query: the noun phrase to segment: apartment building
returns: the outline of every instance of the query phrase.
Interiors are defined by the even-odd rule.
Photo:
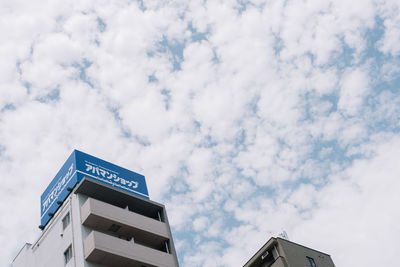
[[[26,243],[12,263],[12,267],[98,267],[102,266],[119,267],[123,266],[132,267],[154,267],[159,266],[172,267],[179,266],[166,211],[164,205],[150,200],[144,176],[82,152],[75,150],[68,159],[43,193],[41,199],[41,223],[39,227],[43,232],[33,244]]]

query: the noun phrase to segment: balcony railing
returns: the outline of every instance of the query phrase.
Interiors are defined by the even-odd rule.
[[[87,261],[113,267],[122,266],[139,267],[143,266],[150,267],[176,267],[178,266],[172,254],[170,254],[154,249],[134,243],[103,233],[96,231],[92,231],[86,238],[84,241],[84,256]]]
[[[136,243],[155,249],[166,252],[169,252],[168,244],[170,236],[167,224],[163,222],[138,214],[129,210],[118,207],[92,198],[88,198],[81,208],[81,216],[82,224],[94,230],[116,236],[126,240],[132,240]]]

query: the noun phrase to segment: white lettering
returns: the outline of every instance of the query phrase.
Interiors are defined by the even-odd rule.
[[[114,173],[110,173],[113,171],[108,170],[105,168],[99,166],[95,166],[95,164],[92,165],[91,163],[87,162],[85,163],[86,167],[86,171],[98,176],[98,177],[102,177],[112,181],[115,183],[119,184],[120,187],[125,187],[138,188],[139,184],[137,181],[130,181],[125,179],[118,176]]]
[[[58,197],[64,188],[67,183],[68,183],[72,176],[72,173],[74,165],[72,163],[71,166],[69,168],[67,173],[61,178],[59,180],[55,186],[52,190],[48,195],[44,202],[43,200],[42,209],[43,213],[49,208]]]

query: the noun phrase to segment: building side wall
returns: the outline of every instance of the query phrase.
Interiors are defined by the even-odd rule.
[[[57,212],[51,223],[48,224],[45,231],[36,243],[29,247],[24,248],[22,253],[20,253],[14,261],[12,267],[26,267],[28,266],[33,267],[70,267],[74,266],[72,258],[68,264],[65,264],[64,253],[72,242],[72,228],[70,224],[63,230],[62,219],[69,212],[70,206],[70,198],[63,206],[61,210]]]
[[[80,207],[86,199],[85,197],[81,195],[71,194],[62,207],[47,226],[42,235],[35,244],[30,246],[26,245],[24,247],[12,263],[12,267],[97,267],[103,267],[100,265],[84,261],[83,245],[82,238],[88,235],[89,230],[85,230],[81,223],[80,216]],[[72,256],[69,262],[65,265],[64,253],[71,244],[72,248]],[[69,211],[70,215],[70,223],[64,230],[62,220]]]
[[[282,257],[277,258],[276,260],[272,265],[268,266],[262,266],[265,267],[288,267],[288,266],[285,261]]]
[[[71,204],[72,206],[72,212],[71,225],[73,226],[74,242],[74,253],[76,267],[85,267],[87,266],[85,261],[84,260],[83,244],[82,239],[83,241],[82,233],[83,229],[82,228],[81,221],[80,216],[81,218],[80,211],[81,201],[80,196],[76,194],[72,194],[73,196],[73,200]]]
[[[177,251],[176,251],[170,226],[167,214],[165,207],[164,207],[162,211],[163,213],[162,215],[164,219],[164,221],[168,227],[167,228],[170,238],[169,247],[170,251],[174,258],[176,262],[177,266],[179,266],[178,259]]]
[[[332,260],[330,256],[324,253],[319,252],[291,242],[283,239],[278,239],[278,242],[284,253],[284,256],[290,267],[311,267],[307,258],[307,257],[311,257],[314,261],[317,267],[335,267]]]
[[[26,243],[14,260],[12,264],[12,267],[20,267],[29,266],[33,261],[34,260],[32,256],[31,248],[31,244]]]
[[[75,225],[74,229],[78,229],[75,234],[76,238],[80,242],[76,242],[76,253],[77,267],[103,267],[105,266],[90,262],[85,260],[84,251],[84,244],[83,240],[85,240],[87,236],[91,233],[92,229],[89,228],[82,225],[81,214],[81,208],[88,198],[87,196],[80,194],[74,194],[75,200],[73,208],[74,212],[74,225]]]

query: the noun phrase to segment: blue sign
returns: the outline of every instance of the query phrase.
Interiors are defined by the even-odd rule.
[[[148,192],[144,176],[100,159],[79,151],[75,149],[41,196],[41,226],[45,226],[65,200],[76,184],[80,182],[85,177],[99,181],[108,185],[128,192],[140,196],[149,200]]]

